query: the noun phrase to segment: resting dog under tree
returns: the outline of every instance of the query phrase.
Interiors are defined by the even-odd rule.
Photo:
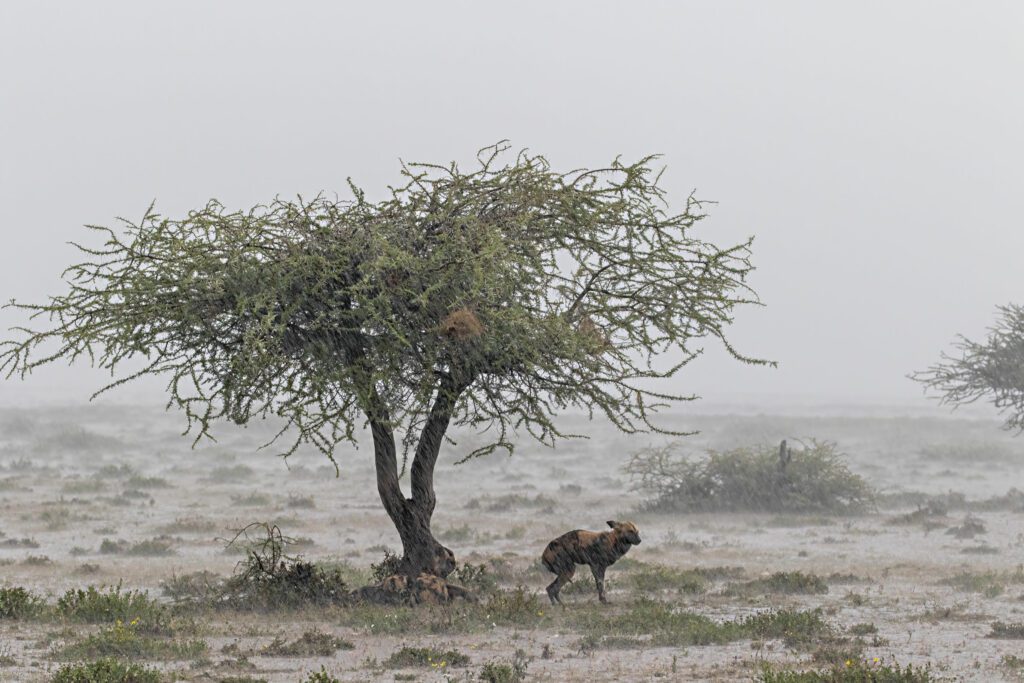
[[[545,567],[556,575],[556,579],[545,589],[552,603],[561,604],[560,589],[573,578],[576,565],[589,565],[594,577],[599,598],[602,603],[607,603],[604,588],[604,577],[606,569],[624,555],[634,545],[639,545],[641,541],[637,527],[631,522],[607,521],[611,531],[599,532],[576,530],[566,533],[550,542],[543,553],[541,559]]]
[[[162,218],[150,208],[137,223],[126,221],[120,230],[91,226],[103,240],[99,246],[80,246],[86,261],[64,271],[69,290],[41,305],[11,304],[50,321],[47,329],[26,329],[0,349],[0,370],[25,375],[49,361],[85,359],[111,372],[131,368],[103,390],[149,374],[167,378],[170,404],[182,409],[198,442],[223,418],[239,424],[270,416],[281,420],[285,456],[306,443],[332,458],[340,443],[372,437],[378,495],[402,540],[401,575],[446,577],[455,567],[455,555],[432,535],[435,465],[451,424],[491,430],[492,440],[461,459],[512,448],[517,429],[551,446],[561,435],[553,417],[566,407],[602,414],[624,432],[664,431],[650,421],[657,409],[694,397],[657,391],[657,381],[671,378],[700,352],[697,340],[715,338],[739,361],[761,363],[736,353],[724,335],[737,306],[758,301],[748,287],[750,240],[723,248],[691,236],[702,207],[691,195],[677,213],[670,212],[650,156],[629,164],[616,160],[606,168],[553,172],[546,159],[498,145],[480,151],[477,167],[466,173],[456,165],[403,164],[406,183],[375,202],[352,184],[353,199],[280,200],[245,211],[229,211],[215,200],[179,219]],[[410,455],[408,497],[399,485]]]

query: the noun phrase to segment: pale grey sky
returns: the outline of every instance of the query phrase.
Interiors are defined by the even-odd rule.
[[[164,215],[179,215],[215,196],[231,207],[246,207],[280,194],[344,191],[346,175],[373,193],[397,179],[397,160],[469,160],[478,148],[503,138],[549,156],[556,166],[573,167],[660,151],[668,168],[666,182],[681,203],[691,189],[718,202],[699,234],[722,243],[756,233],[754,285],[767,307],[740,311],[732,336],[741,350],[780,361],[777,371],[740,366],[713,349],[682,374],[678,389],[700,393],[712,404],[749,395],[753,400],[926,402],[905,374],[930,363],[958,331],[981,336],[999,302],[1024,301],[1024,87],[1024,3],[1018,2],[542,2],[267,3],[247,2],[3,2],[0,12],[0,297],[37,301],[61,288],[59,273],[75,256],[66,241],[83,237],[82,223],[111,223],[114,215],[139,216],[153,198]],[[18,402],[23,395],[48,392],[69,402],[83,401],[100,380],[81,371],[54,367],[27,385],[0,381],[0,403]],[[22,319],[4,310],[0,323],[5,328]]]

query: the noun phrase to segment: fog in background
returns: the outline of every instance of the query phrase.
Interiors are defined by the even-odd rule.
[[[215,196],[230,208],[245,208],[279,195],[345,192],[348,175],[374,198],[398,179],[399,160],[470,163],[477,149],[502,139],[548,156],[555,168],[565,169],[662,152],[668,169],[664,180],[680,209],[690,191],[718,203],[696,234],[724,245],[755,233],[753,285],[767,306],[739,310],[731,338],[742,352],[780,361],[776,370],[743,366],[714,347],[684,371],[672,389],[703,395],[702,410],[736,404],[767,411],[783,406],[884,405],[941,413],[905,375],[932,363],[958,332],[981,337],[1000,303],[1024,300],[1024,187],[1024,41],[1024,4],[1017,2],[716,2],[316,3],[63,3],[3,2],[0,12],[0,298],[38,302],[63,289],[58,273],[77,258],[67,240],[88,239],[82,223],[112,224],[114,216],[140,217],[154,198],[161,213],[176,217]],[[104,377],[61,365],[41,371],[28,382],[0,382],[0,405],[39,400],[83,403]],[[162,401],[162,384],[150,381],[118,392],[111,400]],[[19,313],[4,310],[0,327],[25,322]]]

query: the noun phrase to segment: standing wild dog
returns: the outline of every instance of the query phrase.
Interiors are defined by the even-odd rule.
[[[556,579],[546,589],[551,602],[561,604],[559,593],[562,587],[572,579],[576,565],[589,565],[594,576],[600,601],[606,603],[604,588],[604,571],[626,553],[632,545],[639,545],[641,541],[636,525],[631,522],[607,521],[611,531],[599,532],[576,530],[567,533],[550,542],[543,553],[541,559],[545,567],[556,575]]]

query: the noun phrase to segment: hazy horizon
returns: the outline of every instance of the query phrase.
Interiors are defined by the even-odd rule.
[[[667,388],[705,397],[695,410],[746,401],[756,405],[892,405],[944,415],[906,375],[935,361],[958,333],[982,337],[998,305],[1024,299],[1022,180],[1024,93],[1018,85],[1024,62],[1024,5],[1013,3],[772,3],[576,3],[525,3],[507,7],[445,3],[356,6],[322,3],[63,4],[7,3],[0,6],[0,89],[0,218],[7,244],[0,256],[0,299],[36,302],[63,289],[58,274],[76,258],[68,240],[90,240],[82,224],[113,224],[115,216],[139,217],[153,199],[163,214],[177,217],[215,197],[234,209],[282,196],[346,191],[347,176],[376,196],[398,179],[399,160],[470,163],[477,149],[502,139],[548,156],[555,168],[570,168],[661,152],[675,207],[695,188],[699,198],[717,201],[695,234],[724,245],[755,234],[753,286],[766,306],[739,310],[730,338],[742,352],[779,361],[777,370],[740,365],[713,345]],[[25,382],[0,381],[0,406],[32,400],[83,403],[104,378],[81,368],[54,366]],[[162,384],[151,382],[113,395],[110,400],[162,402]],[[3,310],[0,328],[26,322],[17,311]]]

